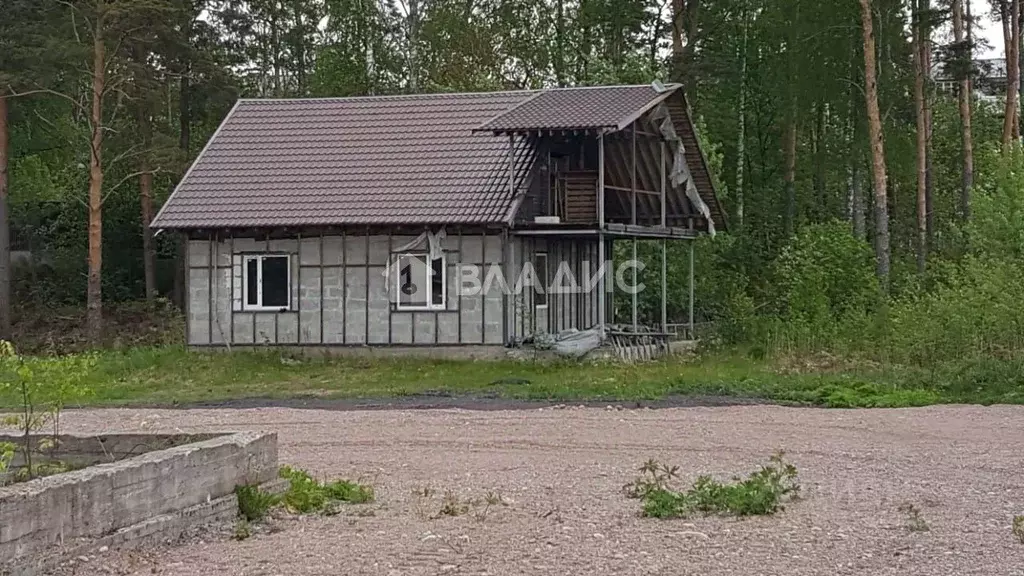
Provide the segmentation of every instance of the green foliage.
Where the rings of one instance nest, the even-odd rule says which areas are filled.
[[[299,513],[324,512],[330,510],[330,506],[337,502],[360,503],[372,502],[374,498],[374,492],[372,487],[344,480],[339,480],[327,483],[317,481],[306,471],[292,468],[288,466],[282,466],[280,470],[280,477],[289,480],[289,488],[282,498],[282,502],[288,510]]]
[[[1012,525],[1012,533],[1017,537],[1021,544],[1024,544],[1024,515],[1019,515],[1014,517]]]
[[[827,324],[851,314],[865,314],[880,303],[880,289],[874,270],[874,258],[871,246],[851,235],[845,223],[835,222],[805,226],[784,249],[772,268],[772,276],[776,285],[775,296],[775,307],[786,320],[814,324]]]
[[[281,498],[277,495],[263,491],[259,486],[253,485],[240,485],[235,488],[235,493],[237,498],[240,518],[247,523],[262,521],[270,510],[272,508],[280,503]]]
[[[87,397],[89,389],[82,383],[97,362],[92,354],[54,358],[26,360],[18,355],[11,342],[0,340],[0,398],[8,397],[15,399],[17,411],[0,418],[0,426],[15,427],[22,434],[21,452],[25,463],[24,472],[26,479],[66,471],[41,468],[33,465],[33,452],[50,450],[56,447],[59,441],[61,412],[68,403],[77,403]],[[52,425],[52,436],[33,445],[31,435],[48,424]],[[0,458],[6,468],[11,458]]]
[[[783,509],[783,503],[795,497],[800,488],[796,482],[797,472],[796,467],[784,460],[784,454],[780,452],[771,458],[770,464],[763,466],[743,480],[737,479],[730,483],[722,483],[706,475],[700,475],[686,492],[676,492],[669,487],[669,481],[676,476],[678,471],[651,461],[640,468],[642,476],[631,485],[630,495],[641,497],[643,505],[642,516],[664,519],[686,517],[696,514],[716,514],[740,516],[771,515]]]

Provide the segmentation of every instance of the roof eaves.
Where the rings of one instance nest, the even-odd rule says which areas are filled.
[[[176,196],[183,185],[188,179],[192,172],[199,163],[221,131],[227,124],[241,104],[244,100],[238,99],[229,112],[210,138],[207,141],[203,148],[188,169],[160,210],[150,223],[150,228],[159,230],[164,228],[157,224],[175,196]]]
[[[623,130],[645,114],[680,90],[681,84],[673,84],[666,87],[665,91],[659,94],[645,105],[619,122],[615,131],[621,131]]]
[[[499,118],[517,109],[548,91],[545,89],[541,89],[510,108],[500,112],[478,126],[472,130],[473,133],[486,132],[493,132],[496,134],[502,132],[502,130],[496,130],[491,128],[487,128],[487,126]]]

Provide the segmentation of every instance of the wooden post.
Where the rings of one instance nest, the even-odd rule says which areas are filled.
[[[636,156],[636,125],[634,121],[631,131],[631,224],[637,225],[637,208],[636,199],[637,195],[636,180],[637,154]]]
[[[631,129],[631,225],[637,225],[637,210],[636,171],[637,166],[636,143],[636,122],[634,122]],[[631,297],[633,333],[638,332],[638,311],[637,294],[636,290],[637,282],[637,269],[636,265],[637,257],[637,240],[635,236],[632,239],[632,292]]]
[[[688,308],[688,323],[689,337],[691,340],[695,339],[694,334],[694,240],[690,239],[689,242],[689,285]]]
[[[598,282],[598,319],[600,339],[603,343],[606,336],[605,332],[606,316],[606,277],[603,268],[606,260],[604,236],[603,232],[605,224],[604,202],[605,190],[605,142],[604,133],[600,133],[598,141],[598,211],[598,263],[600,275]]]
[[[661,141],[660,146],[660,222],[662,227],[666,227],[666,171],[666,146],[664,141]]]

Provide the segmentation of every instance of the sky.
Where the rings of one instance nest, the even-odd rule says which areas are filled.
[[[979,18],[977,32],[978,39],[984,38],[990,47],[978,49],[977,58],[989,58],[1004,57],[1004,51],[1002,31],[1000,23],[991,19],[986,15]]]

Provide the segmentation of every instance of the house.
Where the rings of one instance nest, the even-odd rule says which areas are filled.
[[[1005,102],[1007,80],[1006,58],[985,58],[983,59],[974,59],[972,63],[972,88],[976,97],[984,102],[991,103]],[[941,60],[936,60],[932,68],[932,79],[939,91],[949,94],[956,94],[959,89],[959,78],[949,63]]]
[[[726,226],[680,85],[655,85],[560,88],[546,90],[314,99],[239,100],[153,221],[153,228],[182,233],[188,237],[187,341],[193,347],[272,345],[327,347],[380,346],[483,355],[517,344],[535,334],[598,328],[604,338],[613,320],[611,267],[599,274],[600,264],[611,257],[614,241],[654,239],[688,242]],[[649,331],[666,333],[663,254],[662,293],[661,323]]]

